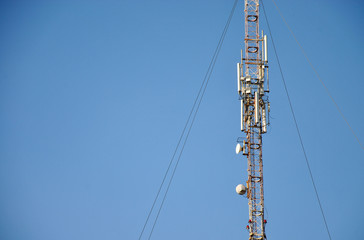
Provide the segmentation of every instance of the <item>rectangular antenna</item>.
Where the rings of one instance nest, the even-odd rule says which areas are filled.
[[[240,63],[237,63],[237,75],[238,87],[238,91],[240,95],[241,92],[241,76],[240,67]]]
[[[267,127],[266,114],[266,110],[265,105],[263,105],[262,112],[262,132],[265,133],[267,132]]]
[[[242,98],[241,101],[241,131],[244,131],[244,103]]]
[[[267,57],[267,51],[268,53],[267,46],[267,37],[268,36],[264,35],[264,62],[267,62],[268,58]]]
[[[257,90],[255,93],[255,110],[254,108],[255,112],[255,123],[257,124],[259,121],[259,94]]]

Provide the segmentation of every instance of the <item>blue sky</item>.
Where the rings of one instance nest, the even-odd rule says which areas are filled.
[[[0,238],[6,240],[137,239],[201,83],[234,1],[133,1],[118,1],[2,1],[0,9],[0,224]],[[152,239],[247,239],[248,201],[235,193],[235,186],[247,179],[246,160],[235,154],[236,138],[242,135],[239,130],[239,103],[236,88],[236,68],[243,42],[243,1],[239,1],[216,66]],[[271,1],[266,0],[265,5],[312,170],[333,239],[364,238],[362,223],[364,194],[361,190],[364,179],[364,154],[317,79],[281,20]],[[363,83],[362,78],[364,27],[364,4],[359,1],[298,1],[278,0],[278,4],[308,55],[360,139],[364,143]],[[269,53],[272,120],[268,133],[264,135],[264,164],[267,235],[269,239],[328,239],[295,129],[272,48],[269,43]],[[261,29],[268,30],[261,18]]]

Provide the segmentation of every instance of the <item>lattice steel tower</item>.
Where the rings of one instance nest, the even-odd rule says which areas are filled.
[[[242,195],[246,194],[249,202],[249,218],[247,228],[249,232],[249,240],[266,239],[265,230],[266,221],[264,215],[263,167],[262,150],[262,134],[267,133],[270,106],[267,94],[269,93],[267,50],[267,37],[259,32],[259,0],[245,0],[244,14],[245,20],[245,27],[244,50],[241,51],[241,63],[237,63],[238,79],[238,91],[241,103],[241,130],[244,134],[244,137],[239,137],[236,149],[237,154],[241,152],[247,157],[248,169],[248,178],[246,182],[246,186],[240,184],[236,187],[236,191]]]

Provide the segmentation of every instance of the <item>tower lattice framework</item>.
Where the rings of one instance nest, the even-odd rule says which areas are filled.
[[[268,71],[267,50],[267,37],[259,33],[259,0],[245,0],[244,12],[245,26],[244,47],[241,53],[241,63],[238,63],[238,90],[241,103],[241,130],[244,134],[244,137],[240,137],[237,141],[243,144],[240,145],[243,155],[247,157],[248,171],[248,178],[246,182],[246,193],[249,203],[249,218],[247,228],[249,232],[249,240],[266,239],[265,230],[266,221],[264,217],[263,163],[262,152],[262,135],[267,132],[268,120],[268,115],[270,106],[267,94],[269,93]]]

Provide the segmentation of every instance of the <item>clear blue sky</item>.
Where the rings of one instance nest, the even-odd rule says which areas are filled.
[[[189,112],[231,8],[234,0],[142,1],[123,0],[119,1],[0,1],[0,239],[5,240],[129,240],[137,239]],[[237,8],[197,118],[152,239],[166,240],[175,239],[247,239],[248,201],[235,193],[235,186],[246,180],[246,161],[234,153],[237,137],[242,136],[239,130],[239,104],[236,88],[236,68],[243,42],[243,0]],[[333,239],[364,239],[363,216],[364,154],[307,63],[270,1],[266,0],[265,4],[304,142]],[[300,1],[276,0],[285,16],[360,139],[364,143],[363,80],[364,5],[361,1],[315,0]],[[269,46],[272,121],[269,131],[264,137],[264,163],[267,230],[268,239],[328,239],[291,116],[271,44]],[[261,28],[268,32],[262,21]]]

